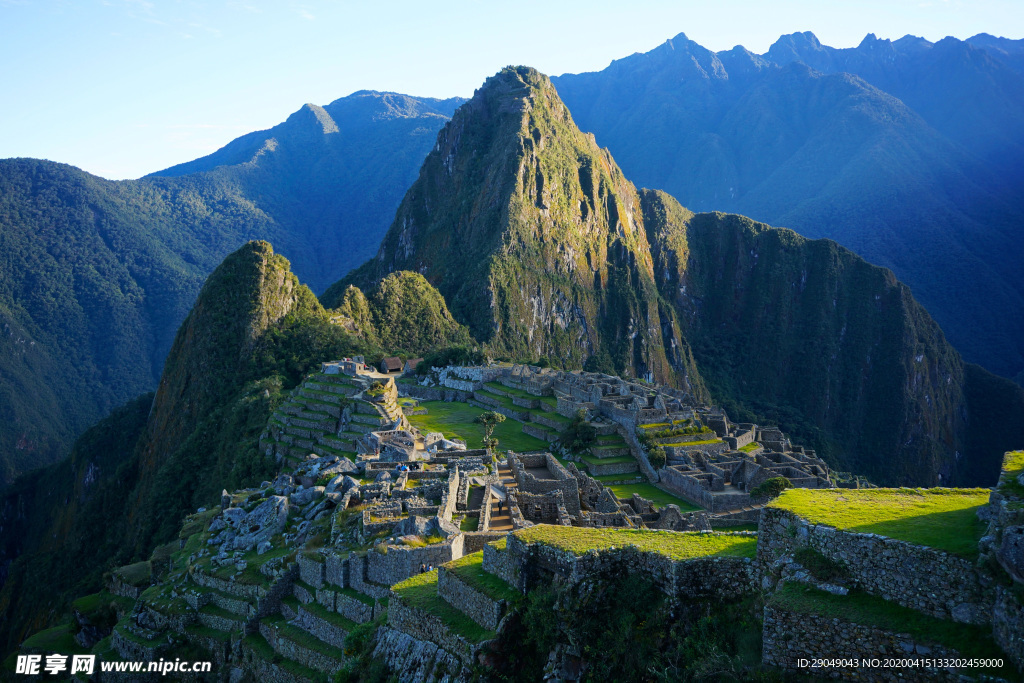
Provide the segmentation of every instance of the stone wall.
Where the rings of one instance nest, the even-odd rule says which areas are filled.
[[[399,630],[417,639],[429,641],[456,657],[468,667],[473,664],[472,645],[463,637],[451,632],[445,624],[435,616],[406,604],[398,595],[393,593],[388,606],[388,623],[391,627]]]
[[[496,601],[468,585],[442,566],[438,570],[438,595],[454,607],[470,618],[482,627],[491,631],[496,631],[499,623],[505,611],[505,602],[501,600]]]
[[[703,487],[700,481],[694,477],[680,472],[672,467],[665,467],[660,470],[661,483],[672,492],[712,512],[714,511],[715,498],[710,491]]]
[[[317,616],[301,605],[298,608],[297,620],[300,627],[325,643],[338,648],[343,648],[347,633],[344,629]]]
[[[941,551],[876,535],[841,531],[829,526],[812,524],[785,510],[767,507],[762,511],[759,527],[758,559],[768,566],[784,555],[790,555],[799,548],[810,547],[832,560],[845,565],[852,586],[930,615],[960,622],[981,624],[988,623],[992,609],[992,592],[984,590],[972,563],[963,558]]]
[[[397,546],[389,546],[385,554],[372,549],[367,554],[367,580],[377,584],[391,586],[419,572],[420,564],[438,566],[451,560],[461,558],[463,554],[463,534],[450,537],[446,542],[434,544],[423,547]]]
[[[400,382],[395,384],[402,395],[425,401],[465,402],[472,396],[471,392],[441,387],[429,387],[416,384],[412,384]]]
[[[365,623],[373,619],[374,611],[373,606],[351,596],[341,592],[336,592],[335,611],[356,623]]]
[[[390,595],[390,584],[386,586],[368,582],[366,576],[366,569],[368,562],[367,558],[371,553],[378,554],[374,551],[368,551],[365,556],[355,555],[350,556],[349,561],[349,570],[348,574],[350,587],[359,592],[378,599],[383,599]]]
[[[483,547],[483,567],[485,571],[498,577],[520,591],[525,591],[524,578],[521,570],[522,564],[520,556],[514,556],[505,549],[500,549],[488,544]]]
[[[464,532],[463,554],[468,555],[477,552],[482,551],[488,543],[504,537],[507,532],[479,531],[474,532]]]
[[[762,660],[764,664],[778,667],[785,670],[823,678],[830,677],[871,681],[959,681],[959,676],[951,671],[918,667],[893,668],[856,666],[814,669],[802,666],[800,660],[833,659],[878,659],[883,664],[886,659],[943,658],[956,658],[961,656],[956,651],[936,645],[915,642],[909,635],[857,624],[840,619],[792,612],[765,606],[763,620]]]
[[[670,597],[680,600],[705,597],[736,597],[752,593],[758,585],[758,573],[754,562],[750,558],[728,557],[707,557],[688,560],[673,560],[659,553],[639,551],[634,547],[590,551],[581,555],[542,544],[528,544],[511,535],[507,544],[508,559],[491,557],[491,566],[518,580],[515,584],[503,575],[499,575],[514,586],[522,588],[522,576],[536,576],[537,572],[557,574],[565,581],[572,584],[580,583],[596,576],[628,573],[644,575]],[[485,570],[488,566],[488,551],[485,547]]]

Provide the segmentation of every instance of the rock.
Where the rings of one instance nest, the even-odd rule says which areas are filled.
[[[239,535],[234,542],[234,547],[246,550],[251,549],[264,541],[269,541],[272,536],[283,531],[287,523],[288,513],[290,504],[288,498],[277,496],[272,496],[252,510],[239,525]]]
[[[323,495],[325,488],[321,486],[315,486],[313,487],[305,488],[290,495],[290,502],[295,505],[305,505]]]
[[[325,486],[325,493],[329,494],[334,493],[340,493],[345,479],[344,475],[338,474]]]
[[[343,494],[339,492],[335,491],[336,492],[325,492],[325,498],[333,503],[337,506],[341,504],[343,499]]]
[[[226,525],[224,521],[223,517],[216,517],[211,523],[208,530],[212,533],[216,533],[224,529]]]
[[[221,498],[221,503],[220,503],[222,510],[227,508],[231,506],[231,495],[225,490],[227,489],[222,489]]]
[[[418,536],[424,536],[429,535],[432,520],[416,515],[411,515],[394,526],[393,530],[393,534],[400,537],[413,535]]]
[[[375,483],[388,482],[391,480],[391,476],[389,472],[383,471],[379,472],[375,478]]]
[[[350,476],[346,475],[343,479],[342,485],[340,489],[341,493],[346,493],[353,489],[357,492],[360,485],[358,480]]]
[[[222,515],[223,521],[232,527],[237,529],[239,524],[247,517],[247,513],[243,509],[235,507],[230,507],[225,509]]]
[[[272,549],[272,545],[269,540],[265,540],[260,543],[257,547],[257,554],[262,555]]]

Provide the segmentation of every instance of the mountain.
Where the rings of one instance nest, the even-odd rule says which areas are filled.
[[[765,56],[740,48],[714,53],[680,35],[651,51],[617,60],[601,72],[562,76],[552,79],[577,122],[611,150],[627,175],[640,185],[666,190],[691,209],[739,212],[769,224],[789,226],[807,237],[834,239],[872,262],[890,268],[911,287],[965,358],[1011,378],[1024,369],[1024,286],[1015,273],[1024,249],[1016,229],[1024,215],[1021,151],[1024,140],[1024,77],[982,49],[950,38],[935,44],[907,37],[894,43],[868,38],[857,48],[838,50],[821,46],[811,33],[783,36]]]
[[[111,182],[62,164],[30,159],[0,159],[0,489],[18,473],[65,457],[76,436],[114,407],[155,387],[175,334],[207,276],[227,254],[249,239],[270,239],[295,257],[297,271],[320,290],[372,254],[435,136],[459,100],[436,100],[385,93],[360,92],[321,108],[309,104],[276,128],[244,136],[212,155],[140,180]]]
[[[0,607],[8,618],[0,626],[0,650],[6,650],[28,631],[39,626],[75,592],[99,585],[103,570],[149,556],[153,548],[174,538],[183,516],[198,507],[217,504],[222,488],[248,486],[273,477],[278,465],[258,451],[258,437],[286,393],[323,360],[361,353],[379,360],[381,351],[362,329],[332,323],[312,292],[291,273],[289,262],[266,242],[252,241],[230,255],[210,275],[175,338],[157,390],[127,403],[90,428],[75,442],[70,458],[20,477],[0,497]],[[386,291],[416,295],[399,304],[395,322],[415,323],[433,334],[420,341],[406,339],[410,353],[421,355],[435,347],[465,343],[469,333],[450,318],[439,295],[416,274],[393,275]],[[355,293],[368,302],[369,319],[384,319],[397,309],[378,309],[379,293]],[[392,334],[373,330],[373,335],[389,338]]]
[[[297,271],[314,291],[320,291],[372,255],[406,190],[416,178],[416,171],[435,141],[437,132],[464,98],[418,98],[390,92],[359,91],[323,107],[308,103],[276,127],[242,136],[211,155],[152,174],[146,178],[177,177],[199,173],[228,180],[262,209],[291,241],[277,245],[288,250]]]
[[[526,67],[506,70],[488,80],[442,130],[375,257],[323,294],[325,306],[337,306],[348,282],[365,289],[396,270],[420,272],[444,296],[454,315],[497,355],[518,358],[548,357],[561,364],[579,367],[590,357],[608,357],[617,371],[673,381],[700,396],[705,395],[686,342],[674,324],[670,310],[658,297],[639,196],[609,155],[578,129],[546,77]]]
[[[871,265],[830,240],[812,240],[738,216],[692,213],[664,192],[635,189],[609,155],[576,127],[550,80],[531,69],[511,66],[487,81],[442,130],[375,257],[325,292],[321,299],[328,308],[344,304],[347,285],[369,286],[398,270],[420,272],[445,298],[453,313],[497,357],[548,358],[567,367],[611,365],[618,374],[656,377],[727,406],[735,418],[779,425],[821,452],[829,461],[885,484],[930,485],[994,480],[1003,450],[1024,435],[1024,393],[1010,382],[968,370],[937,324],[891,271]],[[1011,420],[997,424],[972,397],[983,383],[1002,397]]]

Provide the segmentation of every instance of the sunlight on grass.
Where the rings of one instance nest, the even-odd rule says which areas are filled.
[[[541,543],[580,555],[592,549],[620,548],[632,545],[642,551],[658,553],[676,561],[710,556],[755,557],[757,537],[689,532],[672,532],[644,529],[595,528],[568,527],[549,525],[537,525],[514,532],[518,538],[527,543]]]
[[[771,503],[771,507],[787,510],[813,523],[826,524],[841,529],[864,533],[873,533],[946,551],[972,559],[978,556],[977,546],[986,526],[977,516],[977,510],[988,503],[989,489],[902,489],[789,489]]]
[[[483,425],[473,421],[485,410],[465,403],[436,401],[422,401],[419,406],[427,409],[427,414],[407,416],[411,424],[424,432],[441,432],[448,438],[457,438],[465,440],[468,448],[482,448]],[[547,442],[522,433],[522,422],[510,418],[497,425],[493,436],[499,440],[499,450],[511,450],[522,452],[548,450]]]

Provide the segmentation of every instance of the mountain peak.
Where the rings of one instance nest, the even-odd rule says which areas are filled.
[[[642,303],[658,298],[640,198],[607,151],[598,147],[592,137],[579,130],[548,77],[526,66],[509,66],[489,78],[440,132],[435,146],[402,203],[376,257],[324,294],[325,305],[338,306],[350,281],[366,291],[390,273],[403,270],[420,273],[442,293],[456,319],[469,326],[477,340],[489,342],[493,353],[520,358],[547,356],[570,368],[603,353],[620,371],[670,379],[697,392],[704,390],[672,316]]]

